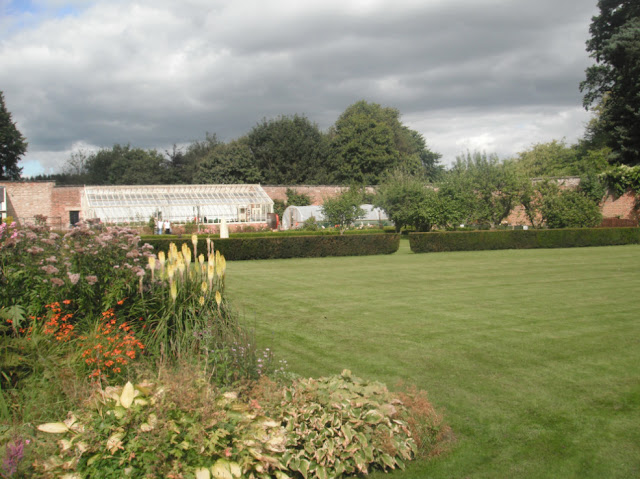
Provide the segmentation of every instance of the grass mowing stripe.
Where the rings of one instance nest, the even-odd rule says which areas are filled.
[[[640,246],[413,254],[404,240],[395,255],[368,257],[320,258],[229,263],[228,289],[230,300],[246,313],[263,345],[272,347],[300,374],[317,376],[335,373],[347,366],[359,375],[384,381],[392,387],[399,379],[427,390],[435,406],[444,412],[459,440],[451,455],[410,465],[406,472],[392,474],[392,478],[485,477],[640,477],[640,381],[637,366],[640,362],[640,328],[637,299],[640,288]]]

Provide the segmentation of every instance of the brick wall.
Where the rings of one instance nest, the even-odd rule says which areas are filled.
[[[638,213],[635,209],[636,199],[636,195],[630,191],[623,195],[624,196],[617,197],[611,192],[608,193],[601,207],[601,210],[604,218],[638,219]]]
[[[325,198],[333,198],[349,188],[344,186],[336,186],[324,185],[312,186],[308,185],[294,186],[274,186],[262,186],[263,189],[272,200],[279,200],[286,201],[286,190],[290,188],[301,194],[305,194],[311,197],[312,205],[322,205]],[[366,187],[367,192],[375,193],[374,187]]]
[[[0,184],[6,188],[7,198],[7,216],[12,216],[17,222],[32,222],[34,217],[39,214],[49,217],[51,216],[51,203],[52,191],[54,187],[54,182],[0,182]]]
[[[70,221],[70,211],[76,211],[80,212],[79,218],[82,219],[81,202],[81,198],[84,187],[82,186],[67,186],[63,187],[55,187],[52,189],[51,202],[51,216],[55,218],[60,218],[62,228],[68,226]]]

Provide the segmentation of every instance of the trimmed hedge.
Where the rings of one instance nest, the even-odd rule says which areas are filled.
[[[336,256],[352,256],[396,253],[399,247],[400,235],[386,234],[359,234],[357,235],[327,235],[230,238],[226,239],[212,238],[215,248],[229,260],[269,259]],[[177,237],[159,235],[151,237],[145,237],[142,241],[153,245],[156,251],[168,250],[169,243],[174,242],[180,247],[181,243],[186,243],[192,248],[191,239],[187,236]],[[198,253],[206,253],[206,238],[198,237]]]
[[[640,228],[581,228],[575,229],[517,230],[495,231],[449,232],[414,233],[409,235],[410,245],[411,250],[416,253],[431,252],[491,250],[506,249],[557,248],[635,244],[640,243]]]

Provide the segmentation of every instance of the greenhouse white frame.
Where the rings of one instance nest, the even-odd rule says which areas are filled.
[[[84,220],[97,219],[108,224],[135,223],[144,223],[153,217],[176,223],[196,222],[201,223],[217,223],[224,219],[228,223],[262,223],[267,221],[267,214],[273,212],[273,202],[259,184],[226,184],[224,185],[151,185],[129,186],[85,186],[82,196],[82,210]]]
[[[318,224],[326,221],[322,211],[322,206],[318,205],[312,205],[310,206],[290,206],[285,209],[283,213],[281,222],[283,230],[294,229],[302,227],[304,221],[313,216]],[[385,211],[370,204],[363,204],[359,206],[364,210],[365,214],[354,222],[357,225],[370,225],[382,222],[390,222]]]

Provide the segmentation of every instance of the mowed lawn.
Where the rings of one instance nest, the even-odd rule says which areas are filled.
[[[399,253],[382,256],[228,262],[227,295],[249,325],[255,329],[260,346],[273,348],[279,357],[287,360],[291,371],[310,377],[335,374],[348,367],[358,376],[380,380],[392,387],[402,381],[428,391],[431,401],[444,416],[457,437],[451,453],[432,460],[415,462],[404,472],[373,477],[416,478],[640,478],[640,246],[413,254],[403,239]]]

